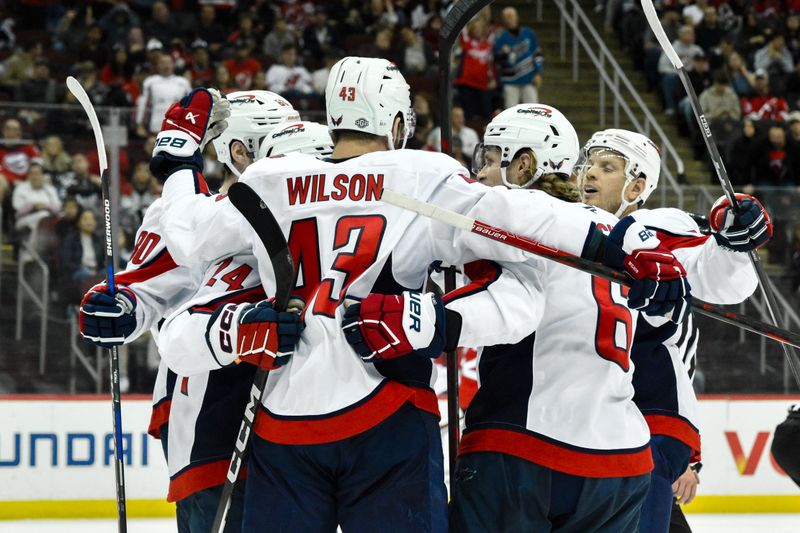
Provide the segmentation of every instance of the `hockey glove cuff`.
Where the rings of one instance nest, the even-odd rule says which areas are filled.
[[[119,285],[112,297],[106,284],[98,284],[91,288],[85,295],[81,302],[79,312],[79,328],[82,336],[86,342],[106,348],[120,345],[126,342],[136,329],[137,322],[136,313],[136,297],[130,289]]]
[[[773,225],[769,215],[764,207],[755,197],[744,194],[735,194],[739,204],[739,215],[735,214],[727,197],[723,196],[716,201],[712,207],[709,216],[709,221],[715,239],[721,247],[737,252],[747,252],[757,249],[765,244],[771,239],[773,232]]]
[[[399,295],[370,294],[359,303],[351,304],[345,311],[342,327],[347,340],[363,360],[370,361],[392,359],[412,354],[423,357],[434,358],[439,356],[445,348],[446,336],[446,321],[444,307],[441,299],[432,293],[422,293],[415,291],[406,291]]]

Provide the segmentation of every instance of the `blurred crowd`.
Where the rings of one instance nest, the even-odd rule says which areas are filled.
[[[800,0],[656,0],[655,4],[664,30],[686,69],[691,83],[708,120],[729,175],[736,189],[762,198],[775,215],[776,233],[769,250],[769,262],[788,266],[795,290],[800,284],[800,222],[797,199],[800,194]],[[615,33],[636,66],[644,72],[649,89],[658,94],[666,114],[693,143],[696,158],[708,160],[710,183],[717,183],[697,120],[677,72],[663,52],[645,19],[639,2],[631,0],[598,0],[594,9],[603,14],[607,34]],[[796,188],[794,195],[772,187]]]

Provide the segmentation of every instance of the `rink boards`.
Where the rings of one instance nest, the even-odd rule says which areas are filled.
[[[110,399],[105,396],[0,396],[0,515],[0,519],[47,517],[115,517]],[[788,405],[800,402],[800,397],[762,396],[709,396],[702,399],[700,414],[703,443],[703,467],[698,499],[686,508],[687,512],[800,513],[800,491],[774,462],[769,451],[774,427],[784,419]],[[125,471],[129,516],[168,516],[174,514],[174,506],[165,502],[168,475],[160,444],[146,434],[151,410],[150,399],[141,395],[123,398],[123,428],[125,436]]]

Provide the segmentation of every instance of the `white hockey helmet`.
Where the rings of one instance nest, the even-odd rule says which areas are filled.
[[[661,163],[660,151],[653,141],[644,135],[632,131],[620,129],[606,129],[595,133],[584,146],[582,151],[586,159],[585,168],[577,172],[579,190],[583,190],[582,182],[589,167],[588,159],[592,152],[601,149],[613,152],[626,160],[624,169],[625,181],[621,194],[621,204],[614,216],[619,216],[631,205],[637,203],[644,204],[651,194],[657,188],[660,173]],[[645,189],[631,203],[625,199],[625,190],[630,182],[640,177],[645,179]]]
[[[509,188],[524,188],[529,187],[544,174],[555,173],[569,176],[579,155],[580,147],[576,131],[572,125],[561,112],[550,106],[538,104],[520,104],[505,110],[499,114],[487,125],[482,144],[477,145],[473,158],[473,170],[476,174],[483,167],[485,150],[489,148],[500,149],[500,169],[502,182]],[[510,183],[507,179],[506,170],[519,151],[526,148],[531,149],[535,155],[536,166],[529,181],[520,185]]]
[[[227,120],[228,125],[221,135],[212,141],[216,151],[219,162],[225,164],[232,173],[239,177],[240,173],[236,170],[231,159],[230,148],[231,143],[235,140],[242,142],[250,155],[254,159],[259,150],[259,146],[263,138],[278,125],[286,121],[300,121],[300,115],[287,100],[273,92],[261,90],[239,91],[228,94],[227,98],[230,103],[230,116]]]
[[[328,118],[328,126],[331,131],[342,130],[360,131],[387,138],[390,149],[394,149],[394,141],[392,131],[394,120],[399,114],[403,120],[402,139],[402,148],[413,133],[412,122],[409,111],[411,107],[409,86],[395,64],[385,59],[357,57],[350,56],[340,60],[331,68],[325,93]]]
[[[313,122],[291,122],[276,128],[265,138],[260,147],[257,159],[294,152],[299,152],[320,157],[329,156],[333,150],[333,144],[327,126]]]

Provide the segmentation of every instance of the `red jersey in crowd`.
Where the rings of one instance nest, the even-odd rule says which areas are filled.
[[[23,145],[6,145],[0,146],[0,167],[10,184],[24,179],[32,163],[42,164],[41,156],[37,147],[32,144],[25,144]]]
[[[742,113],[744,118],[748,118],[755,121],[764,120],[782,121],[787,119],[789,110],[788,102],[783,97],[767,96],[759,96],[754,96],[741,98]]]
[[[247,90],[251,89],[255,75],[263,69],[261,63],[255,59],[251,58],[247,58],[244,62],[240,62],[235,59],[231,59],[225,62],[225,66],[229,72],[234,81],[234,85],[241,90]]]
[[[493,47],[491,42],[486,38],[478,40],[469,36],[466,30],[460,35],[460,43],[462,50],[462,59],[461,72],[454,82],[458,85],[463,85],[477,89],[483,90],[487,90],[491,79],[493,79]]]

